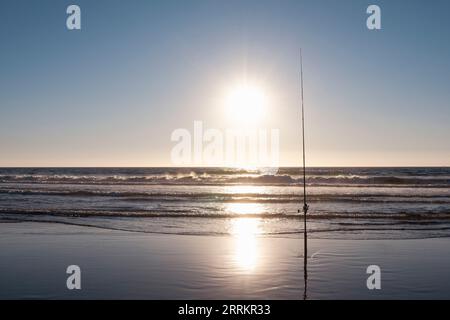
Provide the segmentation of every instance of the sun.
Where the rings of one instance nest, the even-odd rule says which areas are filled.
[[[230,120],[239,124],[254,124],[261,120],[265,114],[267,106],[267,97],[264,90],[255,85],[244,83],[236,86],[227,93],[225,104],[227,113]]]

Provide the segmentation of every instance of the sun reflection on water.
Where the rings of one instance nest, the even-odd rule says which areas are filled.
[[[262,204],[255,202],[231,202],[225,204],[225,211],[232,214],[235,218],[231,219],[230,232],[234,239],[234,249],[233,262],[240,272],[248,273],[252,273],[258,265],[259,255],[259,251],[258,236],[261,232],[261,225],[262,219],[254,217],[254,215],[258,215],[264,212],[265,208]],[[254,194],[261,193],[264,189],[248,186],[241,185],[227,188],[227,191],[237,195]]]
[[[261,214],[264,210],[263,206],[261,204],[257,203],[228,203],[226,206],[226,210],[231,213],[239,215],[247,215],[251,214],[252,215]]]
[[[260,219],[256,218],[237,218],[232,220],[231,232],[235,239],[235,245],[234,262],[240,269],[246,272],[252,272],[255,268],[257,266],[259,253],[258,250],[257,236],[260,232]]]

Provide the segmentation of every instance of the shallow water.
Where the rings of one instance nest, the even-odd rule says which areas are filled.
[[[231,236],[200,236],[167,235],[121,232],[102,229],[29,222],[0,224],[0,299],[248,299],[303,299],[305,292],[303,260],[303,240],[299,238],[260,237],[246,232],[247,228],[241,226],[242,233]],[[308,244],[308,271],[306,299],[450,299],[450,283],[448,273],[450,266],[450,238],[439,239],[389,240],[345,240],[311,239]],[[79,265],[82,271],[81,290],[66,290],[66,267],[72,264]],[[366,285],[368,275],[365,271],[369,265],[378,265],[381,270],[381,290],[369,290]]]
[[[255,170],[220,168],[51,168],[44,169],[21,168],[0,169],[0,220],[42,221],[93,226],[111,229],[152,233],[207,235],[236,234],[237,220],[245,219],[243,223],[256,234],[269,236],[294,237],[303,231],[301,216],[297,212],[302,206],[301,171],[297,168],[280,168],[277,174],[269,174]],[[450,168],[309,168],[307,176],[310,238],[374,239],[450,237]]]

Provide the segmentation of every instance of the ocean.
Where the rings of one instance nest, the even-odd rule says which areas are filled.
[[[219,168],[0,168],[0,222],[34,221],[67,224],[146,233],[198,235],[240,235],[248,233],[260,236],[275,237],[299,237],[303,232],[303,219],[298,210],[302,208],[303,194],[301,168],[279,168],[276,174],[269,174],[251,169]],[[306,180],[309,206],[308,220],[309,238],[326,239],[418,239],[450,236],[450,167],[423,168],[308,168]]]

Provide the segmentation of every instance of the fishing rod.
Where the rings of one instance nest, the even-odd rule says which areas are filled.
[[[306,299],[307,287],[307,216],[306,218],[309,207],[307,203],[306,182],[306,170],[305,139],[305,134],[304,111],[304,102],[303,79],[303,68],[302,55],[302,51],[300,48],[300,69],[301,91],[301,107],[302,129],[302,138],[303,160],[303,211],[304,233],[304,299]],[[297,211],[300,213],[300,210]]]
[[[305,141],[305,134],[304,113],[304,101],[303,80],[303,69],[302,56],[302,52],[300,49],[300,67],[301,89],[301,102],[302,124],[302,137],[303,159],[303,203],[304,201],[303,208],[305,224],[305,232],[306,230],[306,215],[309,208],[308,203],[307,205],[306,183],[306,168]]]

